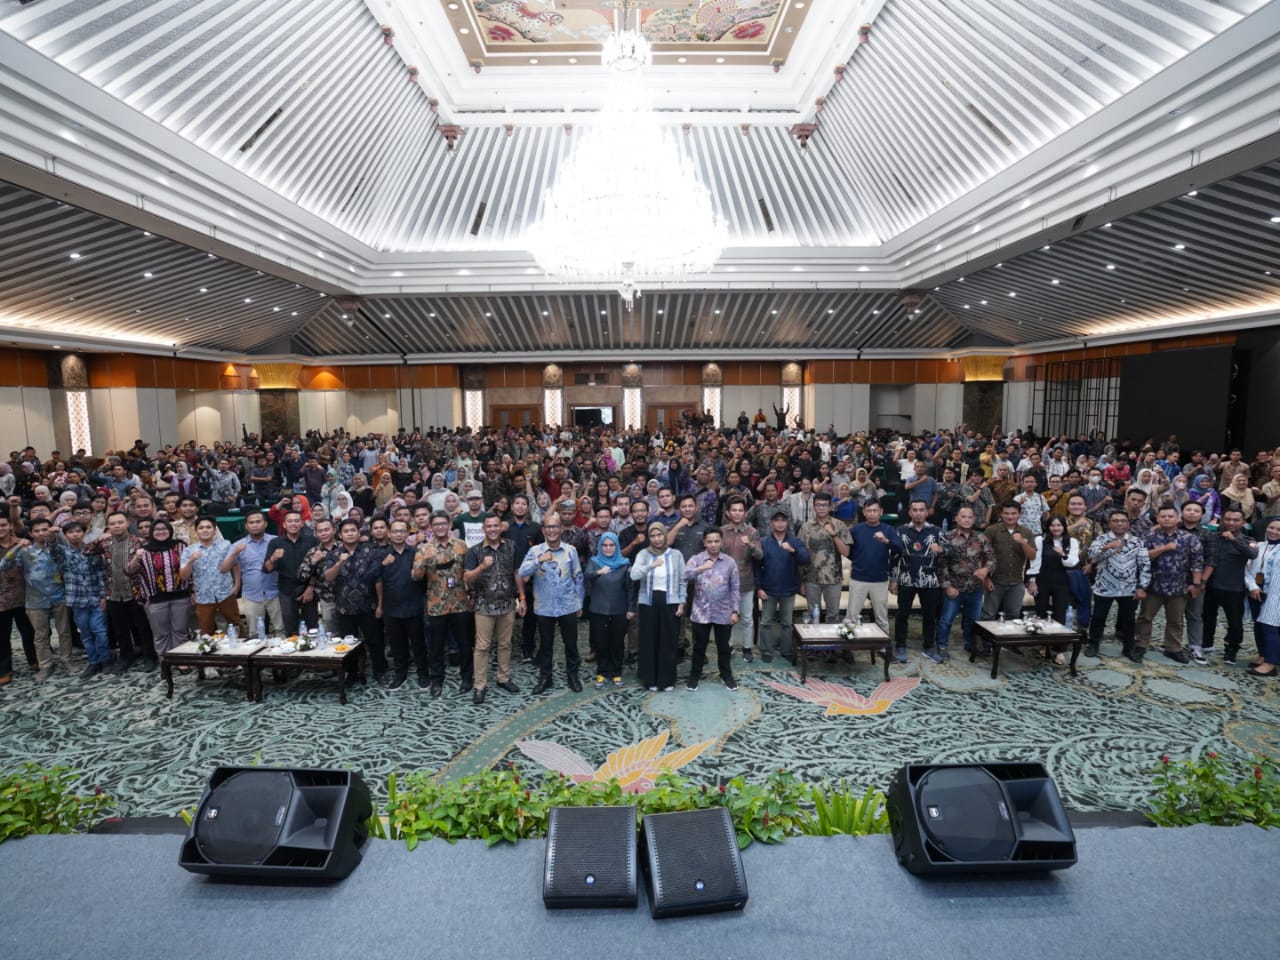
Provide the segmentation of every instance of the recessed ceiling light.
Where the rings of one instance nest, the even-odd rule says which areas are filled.
[[[398,270],[394,271],[392,275],[394,277],[403,277],[403,272]]]
[[[464,27],[459,30],[460,34],[464,35],[468,35],[470,32],[469,28]]]
[[[320,292],[319,295],[322,298],[326,298],[327,294],[323,292]]]
[[[981,300],[979,301],[980,305],[987,305],[989,301],[985,300]]]
[[[865,265],[858,267],[859,272],[867,272],[869,271],[869,267]]]
[[[568,63],[572,64],[576,64],[578,61],[576,57],[571,57],[569,58],[568,59]]]
[[[145,237],[149,237],[153,235],[148,231],[143,231],[143,236]]]
[[[1010,291],[1007,295],[1010,297],[1015,297],[1017,296],[1016,292],[1012,291]]]
[[[938,252],[942,250],[942,245],[943,244],[939,243],[935,245],[934,252]]]
[[[607,310],[602,310],[600,311],[601,315],[607,315]]]
[[[151,272],[144,272],[143,277],[146,278],[151,278],[153,277],[153,273]]]
[[[200,289],[199,287],[199,292],[203,294],[208,292],[208,289],[205,287],[201,287]]]
[[[1181,251],[1185,249],[1185,244],[1178,244],[1174,245],[1173,249]]]
[[[677,62],[682,64],[687,62],[687,58],[685,57],[679,57],[678,59],[677,57]]]
[[[1103,229],[1104,228],[1108,229],[1112,227],[1112,222],[1108,222],[1103,225]]]
[[[716,63],[721,64],[725,62],[725,58],[723,57],[717,57],[716,59]]]
[[[211,253],[207,253],[207,258],[213,259],[217,258]]]
[[[325,253],[322,251],[317,251],[317,254],[320,259],[325,259]]]
[[[656,310],[657,315],[662,315],[665,311],[661,308],[660,308]]]
[[[774,309],[770,311],[771,315],[775,315],[779,312],[778,311],[777,309]]]
[[[1058,285],[1060,284],[1060,280],[1058,279],[1053,279],[1050,281],[1051,285]]]
[[[429,318],[434,318],[438,315],[434,312],[430,312],[428,315]]]
[[[390,319],[391,315],[388,313],[384,313],[383,315],[384,319]]]
[[[297,311],[292,311],[290,315],[294,317],[298,316],[298,315]]]
[[[966,310],[970,309],[970,305],[968,304],[964,304],[962,308]]]
[[[875,309],[872,311],[873,315],[877,315],[881,312],[879,309]]]
[[[279,312],[280,308],[277,306],[273,306],[272,311],[275,312]]]
[[[529,61],[528,61],[531,65],[535,65],[539,62],[538,58],[529,58]]]
[[[792,268],[793,272],[804,272],[804,267],[797,265]]]
[[[1113,271],[1116,269],[1116,265],[1112,264],[1108,264],[1105,268],[1109,271]]]
[[[456,10],[459,8],[459,4],[455,2],[449,2],[447,5],[448,9],[452,10]]]
[[[966,278],[962,276],[957,278],[958,282],[964,282]]]
[[[1190,198],[1198,196],[1198,191],[1192,190],[1185,195]]]
[[[246,297],[243,302],[246,304],[250,304],[253,302],[251,298]]]
[[[996,264],[996,268],[1002,268],[1003,266],[1003,262],[1000,262]]]
[[[52,349],[56,350],[60,350],[62,349],[61,345],[57,344],[52,344]]]
[[[471,270],[464,268],[458,271],[458,275],[463,276],[467,276],[471,275]]]
[[[826,311],[828,315],[834,314],[835,310],[831,308],[830,308]],[[720,311],[716,311],[717,313]]]
[[[1047,251],[1051,250],[1051,245],[1047,244],[1042,247],[1042,251]]]
[[[1280,216],[1273,216],[1269,219],[1271,223],[1280,223]]]
[[[77,252],[72,252],[69,256],[70,259],[77,260],[83,256]]]

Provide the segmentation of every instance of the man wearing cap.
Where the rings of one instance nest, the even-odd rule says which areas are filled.
[[[789,533],[789,514],[784,510],[778,510],[771,516],[769,536],[762,538],[762,555],[756,566],[757,595],[761,601],[760,630],[760,643],[763,661],[772,662],[775,650],[779,650],[785,657],[793,649],[792,622],[795,596],[800,588],[800,568],[809,564],[810,555],[803,542]]]
[[[483,523],[487,513],[484,508],[483,495],[481,489],[473,488],[466,495],[467,512],[458,515],[453,522],[453,531],[455,536],[464,541],[468,549],[484,541]]]

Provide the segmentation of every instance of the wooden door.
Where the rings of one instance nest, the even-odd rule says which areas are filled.
[[[526,427],[540,423],[540,408],[536,405],[500,405],[496,404],[490,406],[490,415],[487,422],[491,423],[501,429]]]
[[[678,428],[681,422],[681,414],[685,411],[696,412],[692,404],[651,404],[645,407],[646,424],[649,431],[653,432],[660,428],[666,433]]]

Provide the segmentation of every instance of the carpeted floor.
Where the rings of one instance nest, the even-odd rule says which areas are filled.
[[[343,767],[360,770],[377,793],[392,770],[439,770],[456,777],[510,761],[536,772],[545,764],[598,770],[614,751],[653,738],[648,753],[666,754],[685,747],[683,773],[708,782],[785,766],[808,780],[845,776],[856,785],[884,785],[903,762],[1035,759],[1046,762],[1068,806],[1081,810],[1144,809],[1153,767],[1163,752],[1180,758],[1211,750],[1242,757],[1280,754],[1280,682],[1251,679],[1241,666],[1180,666],[1153,652],[1140,668],[1117,655],[1118,647],[1103,645],[1103,660],[1084,660],[1077,679],[1038,658],[1003,655],[1001,679],[990,680],[988,663],[956,659],[940,666],[921,658],[913,645],[909,664],[893,667],[894,678],[914,678],[874,703],[883,672],[862,654],[855,665],[819,664],[815,671],[836,685],[831,692],[863,695],[813,703],[802,699],[790,663],[735,665],[741,688],[731,694],[713,677],[696,690],[648,693],[628,674],[625,689],[591,689],[575,695],[562,685],[538,699],[527,693],[537,678],[529,665],[517,669],[518,696],[493,688],[481,708],[458,696],[452,670],[446,696],[434,702],[413,681],[396,692],[357,686],[343,708],[332,680],[302,678],[277,689],[268,679],[265,703],[246,703],[239,676],[207,681],[180,675],[173,700],[166,699],[158,672],[81,681],[61,674],[41,685],[22,666],[0,694],[0,770],[28,761],[66,764],[113,795],[126,816],[169,815],[196,802],[210,770],[219,763]]]
[[[938,958],[1096,960],[1113,957],[1250,960],[1275,957],[1273,882],[1280,833],[1253,827],[1182,829],[1092,829],[1077,831],[1078,865],[1054,874],[917,878],[898,867],[889,837],[793,838],[778,846],[751,845],[742,855],[750,899],[741,912],[654,921],[645,899],[633,909],[546,911],[539,895],[545,844],[537,840],[487,849],[481,841],[426,843],[410,853],[399,843],[372,841],[356,871],[340,884],[321,888],[215,883],[179,870],[177,837],[34,837],[0,845],[0,876],[10,877],[0,932],[0,955],[22,960],[61,960],[90,951],[97,960],[242,958],[246,956],[401,958],[560,958],[573,956],[763,958],[787,957]]]

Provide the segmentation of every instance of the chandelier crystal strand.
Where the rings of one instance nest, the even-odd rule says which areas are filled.
[[[605,283],[616,286],[629,311],[645,285],[680,280],[710,270],[723,248],[724,232],[709,192],[683,150],[677,131],[662,125],[647,103],[637,73],[653,59],[649,42],[636,30],[622,30],[610,37],[602,56],[611,73],[608,99],[596,122],[576,136],[570,154],[558,168],[554,184],[544,193],[541,218],[528,237],[531,252],[546,274],[567,283]]]

